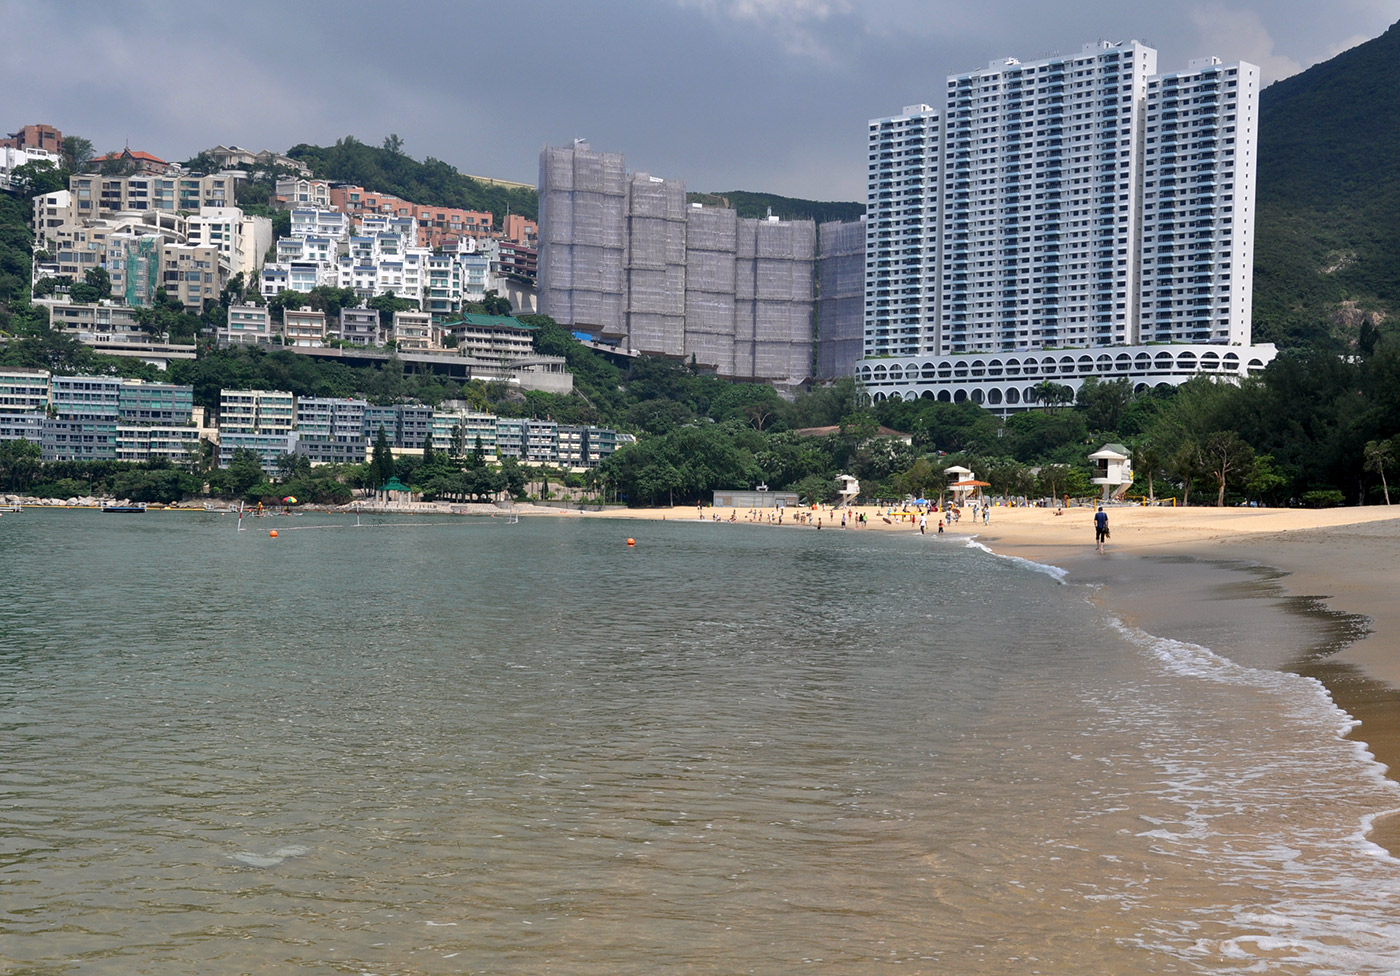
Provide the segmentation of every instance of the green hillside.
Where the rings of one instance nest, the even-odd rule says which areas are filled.
[[[535,190],[489,183],[460,173],[451,164],[429,157],[421,162],[390,146],[373,147],[347,135],[332,146],[296,145],[287,154],[305,163],[318,178],[360,185],[373,192],[394,194],[415,204],[491,212],[496,217],[498,229],[505,213],[519,214],[533,220],[537,214],[537,196]]]
[[[781,219],[790,220],[812,219],[819,223],[831,221],[854,221],[865,212],[865,204],[850,202],[825,202],[786,197],[773,194],[734,190],[720,193],[687,193],[688,202],[735,209],[741,218],[761,218],[766,216],[770,208],[773,215]]]
[[[1400,50],[1400,24],[1380,36],[1266,89],[1261,96],[1253,338],[1291,346],[1326,340],[1354,344],[1366,325],[1376,325],[1400,310],[1400,118],[1400,79],[1393,67]]]

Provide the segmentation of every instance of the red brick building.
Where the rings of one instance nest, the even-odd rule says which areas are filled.
[[[25,126],[15,133],[11,133],[5,138],[0,140],[0,148],[31,149],[42,149],[57,154],[62,150],[62,133],[52,126],[44,124],[32,124]]]

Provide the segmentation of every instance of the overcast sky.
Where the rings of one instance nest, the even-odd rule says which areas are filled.
[[[1378,35],[1400,18],[1400,0],[1251,0],[1247,2],[1177,2],[1173,0],[706,0],[379,0],[243,0],[239,2],[0,0],[0,22],[9,41],[0,64],[0,132],[41,121],[90,139],[99,153],[128,144],[177,162],[218,143],[283,150],[300,141],[326,145],[348,134],[375,145],[397,132],[410,156],[440,158],[469,173],[535,183],[539,149],[586,136],[595,149],[625,153],[629,168],[684,181],[694,191],[745,189],[827,200],[864,199],[864,123],[920,101],[936,104],[946,75],[977,69],[993,58],[1074,53],[1094,39],[1141,40],[1159,50],[1159,71],[1181,70],[1190,58],[1210,55],[1260,64],[1267,85]]]

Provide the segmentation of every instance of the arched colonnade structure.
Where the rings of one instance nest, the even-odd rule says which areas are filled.
[[[1105,382],[1129,379],[1136,391],[1181,384],[1199,373],[1237,379],[1260,372],[1278,355],[1273,344],[1246,345],[1184,344],[1063,349],[1027,350],[1012,352],[866,359],[857,363],[856,378],[873,400],[932,399],[947,402],[971,401],[1002,415],[1037,407],[1034,389],[1045,380],[1077,390],[1091,376]]]

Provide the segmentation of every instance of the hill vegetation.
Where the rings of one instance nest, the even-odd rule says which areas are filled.
[[[825,202],[793,198],[772,194],[734,190],[720,193],[687,193],[687,202],[734,209],[742,218],[763,218],[771,211],[772,215],[784,220],[813,220],[819,223],[831,221],[854,221],[865,213],[865,204],[851,202]]]
[[[507,213],[522,215],[532,220],[537,218],[537,196],[534,190],[486,182],[460,173],[451,164],[429,157],[420,162],[405,154],[397,136],[387,137],[381,147],[369,146],[350,135],[330,146],[298,145],[288,150],[288,155],[305,163],[317,178],[356,184],[374,192],[393,194],[417,204],[491,212],[498,222]]]
[[[1400,136],[1400,80],[1393,68],[1400,51],[1400,24],[1384,34],[1264,90],[1261,96],[1254,299],[1254,339],[1292,346],[1322,342],[1336,349],[1372,343],[1375,330],[1400,310]]]

